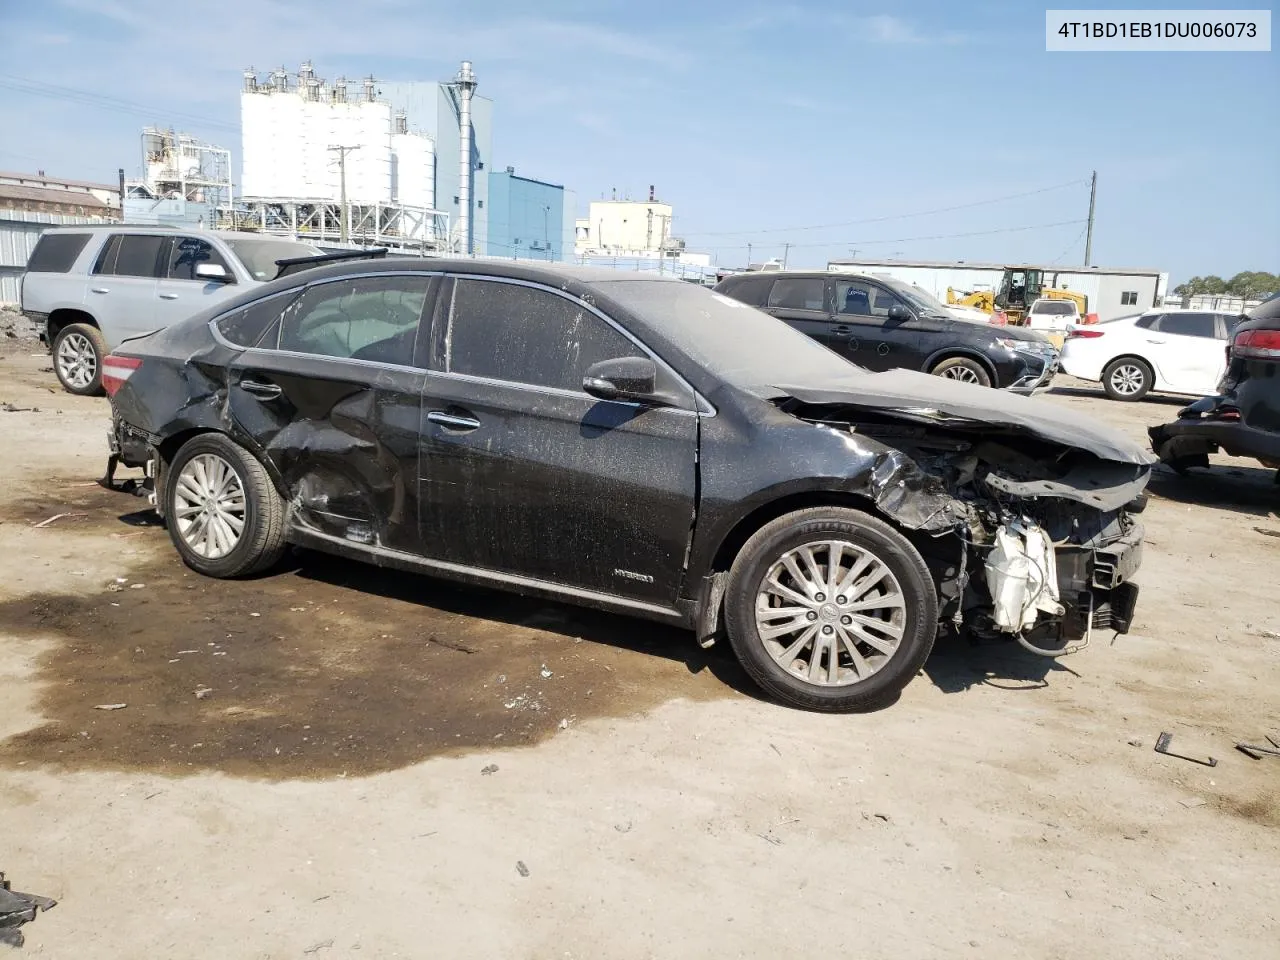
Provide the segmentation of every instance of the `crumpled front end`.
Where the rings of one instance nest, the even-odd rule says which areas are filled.
[[[1142,559],[1143,528],[1135,517],[1144,508],[1152,457],[1136,454],[1122,462],[1038,434],[1024,427],[992,426],[949,417],[934,424],[919,416],[829,404],[798,404],[792,401],[782,406],[794,415],[827,428],[842,429],[892,447],[894,455],[915,466],[918,477],[908,499],[921,502],[917,491],[930,491],[917,520],[900,505],[877,496],[877,507],[910,532],[938,583],[941,618],[977,636],[1012,638],[1036,653],[1055,657],[1081,648],[1094,628],[1128,632],[1139,590],[1132,581]]]

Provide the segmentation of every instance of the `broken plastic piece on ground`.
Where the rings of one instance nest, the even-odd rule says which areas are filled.
[[[1215,757],[1204,755],[1194,755],[1171,750],[1172,734],[1167,732],[1161,732],[1158,737],[1154,748],[1156,752],[1212,767],[1216,766],[1218,762]]]
[[[17,928],[34,920],[38,912],[46,911],[57,905],[57,901],[50,898],[11,890],[10,883],[0,871],[0,942],[19,947],[23,945],[23,937]]]
[[[61,519],[85,519],[88,515],[85,513],[66,512],[56,514],[38,523],[34,524],[34,528],[38,529],[47,527]]]

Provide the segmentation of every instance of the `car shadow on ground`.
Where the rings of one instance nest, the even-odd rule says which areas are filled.
[[[629,651],[657,656],[682,663],[693,676],[708,670],[718,681],[742,694],[761,700],[761,692],[740,667],[725,640],[706,650],[700,647],[691,631],[651,621],[435,578],[428,575],[382,568],[308,550],[295,550],[284,565],[272,573],[277,576],[285,572],[302,579],[316,581],[361,593],[419,605],[440,611],[483,621],[545,631]]]
[[[1091,399],[1107,399],[1106,394],[1101,386],[1094,387],[1053,385],[1044,394]],[[1153,393],[1149,393],[1138,402],[1182,408],[1194,402],[1193,398]],[[1111,401],[1119,403],[1123,401]]]
[[[1208,470],[1192,469],[1184,476],[1162,464],[1155,466],[1148,487],[1148,493],[1154,498],[1195,506],[1208,506],[1228,509],[1262,518],[1273,518],[1280,513],[1280,483],[1276,483],[1276,471],[1269,468],[1214,465]],[[1278,522],[1271,527],[1280,527]]]
[[[958,693],[980,685],[1013,692],[1042,689],[1049,686],[1049,673],[1065,672],[1077,675],[1064,661],[1031,653],[1012,641],[972,641],[962,636],[948,635],[940,638],[922,671],[942,693]]]

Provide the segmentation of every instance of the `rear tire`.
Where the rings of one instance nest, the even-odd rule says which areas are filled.
[[[985,367],[979,361],[965,357],[953,357],[944,360],[934,366],[929,372],[933,375],[948,379],[990,387],[992,383],[991,378]]]
[[[55,335],[52,346],[55,373],[60,383],[67,392],[81,396],[102,396],[104,392],[101,381],[103,360],[108,351],[101,331],[87,323],[73,323],[64,327]]]
[[[1109,398],[1122,401],[1138,401],[1147,395],[1154,383],[1154,376],[1150,365],[1134,356],[1115,359],[1104,368],[1102,376],[1102,384],[1105,392]]]
[[[852,712],[873,709],[894,698],[911,680],[929,657],[937,632],[937,590],[926,564],[912,544],[889,524],[852,508],[820,507],[797,511],[768,523],[749,539],[733,562],[725,597],[726,626],[732,648],[747,673],[762,689],[786,705],[822,712]]]
[[[221,433],[205,433],[184,443],[164,472],[164,514],[171,539],[186,565],[199,573],[216,578],[245,577],[276,565],[286,549],[286,504],[262,464],[254,456]]]

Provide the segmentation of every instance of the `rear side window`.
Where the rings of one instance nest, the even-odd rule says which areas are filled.
[[[430,279],[422,276],[385,276],[381,277],[360,277],[318,284],[308,288],[282,316],[279,339],[279,350],[345,359],[352,359],[408,366],[412,366],[417,333]]]
[[[290,291],[251,304],[225,316],[217,321],[218,332],[227,340],[236,346],[248,347],[261,346],[275,348],[277,339],[275,323],[284,309],[297,296],[297,291]]]
[[[223,267],[230,279],[234,282],[234,274],[220,253],[207,241],[193,237],[178,237],[173,239],[169,252],[166,275],[168,279],[187,280],[197,280],[194,269],[201,264],[211,264]]]
[[[1135,327],[1145,329],[1151,329],[1154,325],[1161,315],[1157,314],[1141,315],[1135,322]]]
[[[1212,339],[1216,337],[1216,331],[1213,313],[1169,313],[1162,316],[1156,329],[1164,333],[1197,337]]]
[[[824,310],[824,278],[778,278],[773,284],[768,300],[768,307],[784,309]]]
[[[110,238],[100,254],[94,270],[96,274],[133,277],[156,278],[160,272],[158,262],[161,248],[167,238],[159,236],[117,234]]]
[[[30,257],[27,267],[28,272],[61,273],[68,272],[90,238],[90,234],[54,233],[45,233],[38,241]]]
[[[756,306],[764,306],[767,302],[772,279],[765,277],[754,277],[733,282],[724,293],[741,302]]]
[[[640,348],[580,303],[541,289],[489,280],[457,279],[455,285],[447,339],[446,369],[450,372],[524,384],[581,392],[585,371],[596,362],[641,354]]]

